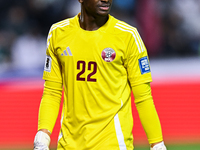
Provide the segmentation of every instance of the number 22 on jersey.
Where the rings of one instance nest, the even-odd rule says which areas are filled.
[[[91,61],[87,63],[84,61],[78,61],[77,64],[77,70],[80,70],[76,77],[77,81],[82,81],[95,82],[98,80],[94,78],[93,79],[93,74],[94,76],[97,72],[97,63],[92,61]],[[86,67],[90,72],[91,70],[91,73],[90,73],[85,77],[80,76],[86,72]]]

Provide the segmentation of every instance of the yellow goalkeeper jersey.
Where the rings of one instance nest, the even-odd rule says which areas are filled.
[[[131,86],[133,86],[152,81],[149,62],[146,49],[141,39],[137,29],[117,19],[110,15],[107,23],[97,30],[93,31],[87,31],[82,29],[79,24],[79,15],[74,17],[64,20],[53,25],[52,26],[48,35],[47,45],[46,60],[44,70],[43,79],[62,83],[64,87],[64,101],[62,113],[61,130],[58,142],[58,149],[75,150],[133,150],[133,139],[132,132],[133,122],[131,104]]]

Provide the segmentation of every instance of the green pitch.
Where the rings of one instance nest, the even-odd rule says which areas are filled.
[[[200,150],[200,144],[194,144],[192,145],[167,145],[167,150]],[[135,146],[134,150],[150,150],[150,148],[149,147],[145,147]],[[57,150],[55,149],[50,149],[53,150]]]
[[[191,145],[167,145],[167,150],[200,150],[200,144],[193,144]],[[149,150],[149,147],[143,147],[137,146],[137,148],[136,146],[134,150]]]

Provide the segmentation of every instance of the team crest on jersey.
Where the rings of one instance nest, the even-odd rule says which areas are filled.
[[[101,55],[103,60],[107,62],[111,62],[115,59],[116,55],[115,51],[111,48],[106,48],[102,51]]]

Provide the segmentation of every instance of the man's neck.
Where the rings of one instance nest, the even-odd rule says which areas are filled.
[[[82,12],[79,17],[79,23],[81,28],[85,30],[92,31],[97,30],[106,23],[108,19],[108,15],[106,16],[98,16],[100,17],[89,16],[85,14],[85,16]]]

